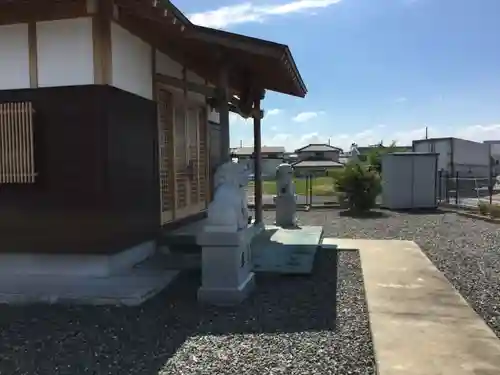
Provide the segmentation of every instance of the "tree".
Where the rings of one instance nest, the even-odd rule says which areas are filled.
[[[381,192],[381,186],[379,174],[368,169],[368,167],[359,163],[352,162],[347,164],[343,170],[338,174],[335,183],[335,189],[344,195],[351,211],[360,212],[365,212],[375,207],[377,197]]]
[[[381,164],[382,156],[388,153],[396,152],[399,150],[394,140],[389,146],[384,146],[382,140],[377,146],[373,147],[367,156],[367,162],[371,169],[381,174],[382,170]]]

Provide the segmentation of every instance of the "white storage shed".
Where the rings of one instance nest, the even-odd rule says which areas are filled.
[[[385,155],[382,158],[382,206],[389,209],[404,209],[437,208],[437,179],[438,157],[438,153],[416,152],[398,152]]]

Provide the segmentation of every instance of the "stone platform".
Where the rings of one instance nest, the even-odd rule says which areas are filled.
[[[318,248],[321,244],[323,235],[323,228],[320,226],[303,226],[291,229],[287,229],[275,226],[266,226],[264,231],[255,237],[251,244],[252,260],[254,265],[253,272],[273,272],[285,274],[310,274],[313,269],[315,255]]]
[[[179,274],[179,270],[169,268],[170,258],[163,254],[156,252],[156,246],[154,242],[148,242],[112,255],[48,255],[26,254],[3,254],[0,258],[0,303],[11,304],[44,303],[61,303],[103,305],[138,305],[162,290]]]

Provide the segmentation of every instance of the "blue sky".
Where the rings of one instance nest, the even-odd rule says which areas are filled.
[[[267,111],[263,124],[263,145],[282,145],[291,150],[311,142],[328,142],[347,149],[352,142],[364,145],[382,140],[389,143],[392,139],[403,145],[423,137],[427,125],[430,137],[453,136],[477,140],[500,139],[500,43],[499,0],[279,0],[184,0],[175,2],[195,23],[274,41],[289,45],[309,91],[305,100],[268,92],[263,105]],[[252,145],[252,125],[233,115],[231,119],[231,145]]]

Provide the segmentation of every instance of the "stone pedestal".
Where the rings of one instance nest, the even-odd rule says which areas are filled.
[[[291,227],[296,226],[297,221],[296,216],[296,195],[284,195],[280,196],[275,196],[276,214],[276,225],[282,227]]]
[[[206,228],[198,237],[198,244],[202,246],[202,284],[198,291],[198,300],[216,305],[231,305],[239,303],[245,299],[254,288],[255,284],[251,258],[250,242],[252,238],[258,231],[252,225],[246,229],[236,232],[218,231],[216,227]]]

